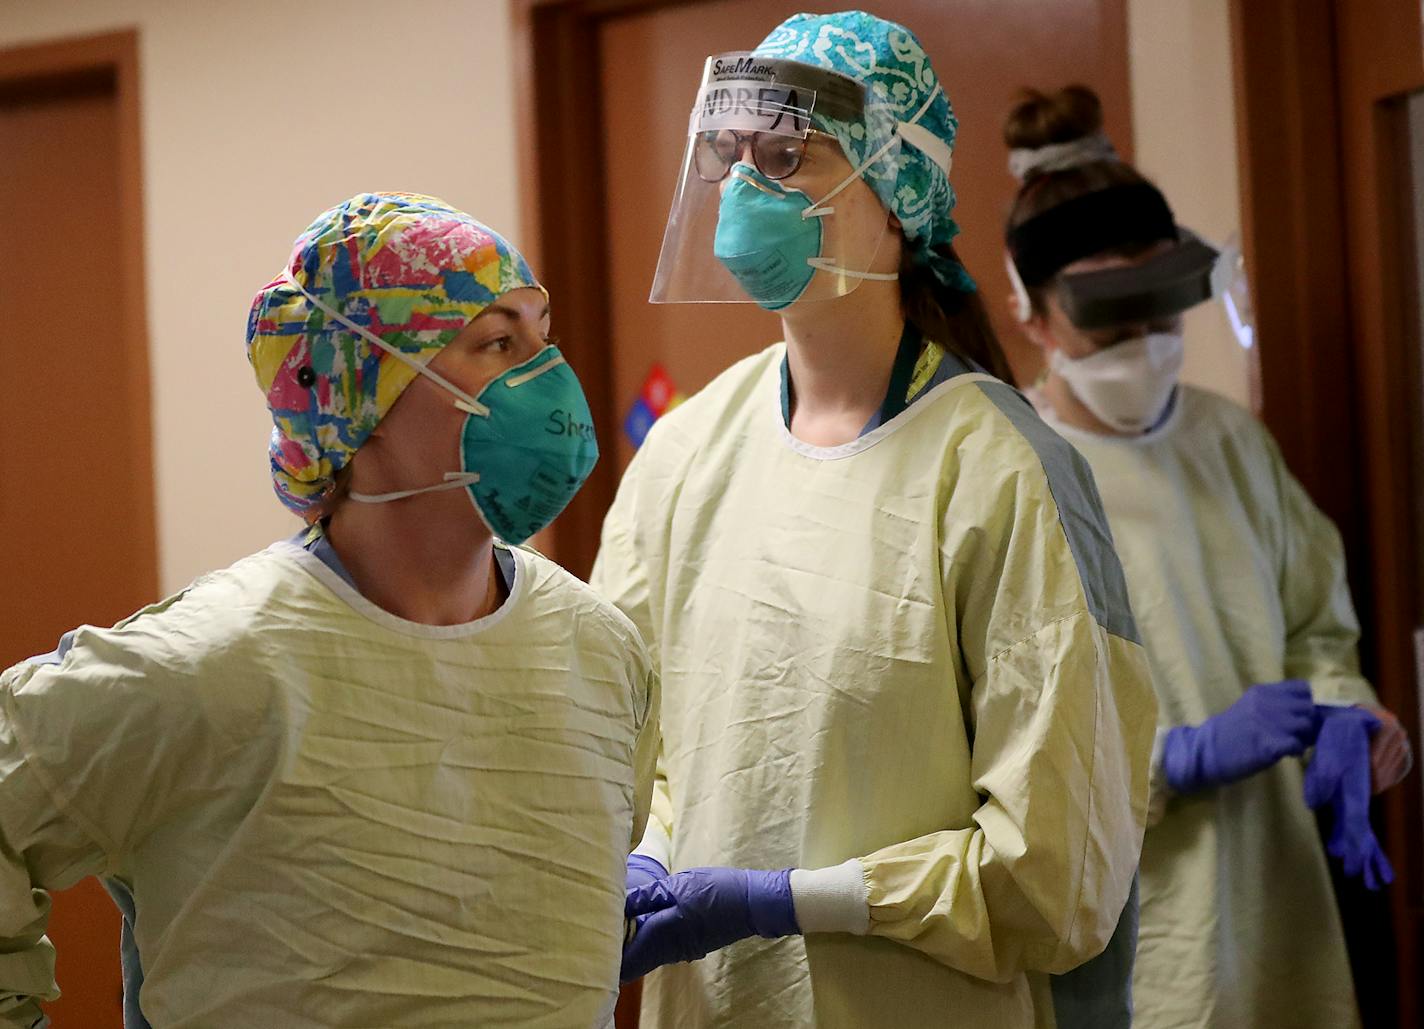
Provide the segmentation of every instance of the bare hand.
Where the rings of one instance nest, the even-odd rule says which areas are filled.
[[[1379,719],[1381,724],[1371,739],[1371,761],[1373,793],[1378,794],[1400,782],[1410,771],[1413,761],[1412,748],[1406,732],[1397,717],[1383,707],[1365,706],[1368,711]]]

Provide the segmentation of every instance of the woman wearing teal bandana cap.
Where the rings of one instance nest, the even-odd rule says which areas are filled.
[[[362,193],[324,213],[299,238],[283,271],[256,295],[248,325],[248,354],[275,421],[270,454],[276,493],[309,527],[109,629],[78,628],[52,653],[0,673],[0,978],[0,1024],[33,1024],[56,992],[43,889],[63,889],[85,875],[101,875],[124,915],[125,1026],[605,1026],[612,1018],[624,925],[623,865],[646,820],[656,753],[657,684],[636,629],[610,603],[521,543],[555,516],[581,484],[597,455],[581,387],[549,336],[549,298],[513,246],[473,218],[429,196]]]
[[[652,298],[658,301],[745,300],[779,312],[786,340],[735,366],[656,424],[628,471],[606,523],[593,582],[636,622],[650,645],[664,684],[663,742],[650,826],[629,864],[624,979],[648,974],[643,1024],[657,1027],[942,1025],[1126,1027],[1135,922],[1133,887],[1145,820],[1155,707],[1148,672],[1105,520],[1087,466],[994,371],[1003,365],[971,281],[950,250],[954,118],[927,57],[909,30],[859,12],[790,18],[753,52],[709,58]]]

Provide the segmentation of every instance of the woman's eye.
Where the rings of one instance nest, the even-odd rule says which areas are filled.
[[[492,339],[483,344],[482,349],[499,353],[504,353],[509,351],[513,345],[513,337],[505,336]]]

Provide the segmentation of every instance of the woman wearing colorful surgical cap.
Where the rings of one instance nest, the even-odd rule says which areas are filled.
[[[656,682],[634,626],[584,585],[520,543],[557,515],[597,458],[581,387],[548,336],[548,299],[521,256],[495,232],[432,197],[364,193],[323,213],[299,238],[286,268],[256,296],[248,325],[248,353],[274,417],[271,463],[278,497],[311,526],[107,630],[84,627],[67,635],[55,653],[8,669],[0,679],[0,1024],[28,1026],[41,1017],[39,1001],[56,996],[44,889],[64,889],[86,875],[101,875],[124,913],[125,1026],[603,1026],[611,1021],[622,940],[624,861],[644,827],[656,753]]]
[[[1015,303],[1027,334],[1046,351],[1049,372],[1033,393],[1044,417],[1083,453],[1098,480],[1153,673],[1160,708],[1150,819],[1142,857],[1140,934],[1134,984],[1137,1027],[1344,1027],[1359,1023],[1341,927],[1312,807],[1328,809],[1330,852],[1374,889],[1393,877],[1368,822],[1369,796],[1403,778],[1411,759],[1407,738],[1358,672],[1356,627],[1339,535],[1290,474],[1269,434],[1250,414],[1217,395],[1181,384],[1183,310],[1210,296],[1223,262],[1215,251],[1177,227],[1164,197],[1131,166],[1117,159],[1100,130],[1100,105],[1090,90],[1072,87],[1052,96],[1029,92],[1009,116],[1005,133],[1022,185],[1008,222],[1011,268],[1023,288]],[[1296,758],[1314,748],[1307,768]]]
[[[1087,467],[993,371],[1004,365],[971,280],[953,253],[949,171],[956,121],[922,47],[904,27],[857,12],[790,18],[753,52],[709,58],[654,290],[654,300],[750,300],[779,313],[786,340],[734,366],[658,423],[630,466],[606,523],[593,581],[640,626],[664,682],[663,744],[649,830],[629,864],[627,980],[649,972],[643,1023],[654,1026],[1126,1026],[1136,904],[1130,900],[1146,814],[1154,700],[1117,560]]]

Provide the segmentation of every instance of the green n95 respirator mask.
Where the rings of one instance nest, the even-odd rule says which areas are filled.
[[[466,414],[461,436],[461,470],[447,473],[441,483],[380,494],[350,493],[351,500],[364,503],[394,502],[428,493],[464,488],[480,517],[498,539],[520,545],[553,521],[578,492],[597,462],[598,452],[591,413],[578,379],[556,347],[548,344],[535,356],[495,377],[473,397],[429,368],[326,305],[289,277],[289,281],[311,304],[367,342],[408,365],[452,395],[455,406]]]

